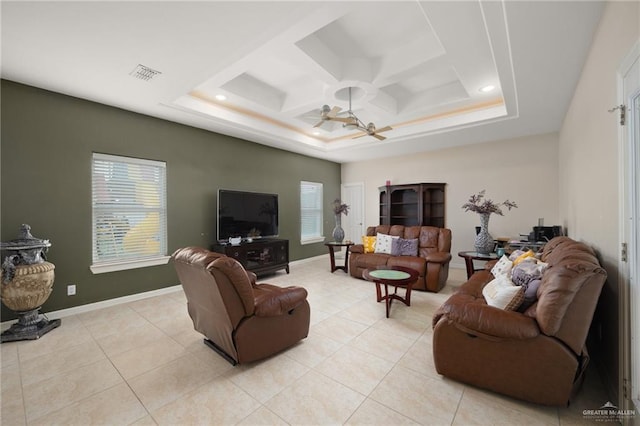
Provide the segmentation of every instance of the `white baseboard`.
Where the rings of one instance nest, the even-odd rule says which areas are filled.
[[[183,288],[179,284],[173,286],[136,294],[116,298],[98,302],[86,304],[60,310],[48,312],[44,313],[48,319],[57,319],[105,308],[135,301],[167,294],[179,291]],[[2,322],[0,326],[3,331],[8,328],[18,320],[8,321]]]
[[[172,293],[182,290],[181,284],[150,291],[116,298],[107,300],[73,307],[45,313],[48,319],[57,319],[79,314],[114,306],[135,301]],[[290,266],[301,265],[324,257],[328,257],[328,254],[293,261],[289,263]],[[14,319],[9,321],[1,322],[0,329],[3,331],[7,329],[13,324],[18,321]]]

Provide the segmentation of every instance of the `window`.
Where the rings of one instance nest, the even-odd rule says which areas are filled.
[[[94,274],[168,263],[167,248],[166,181],[166,164],[162,162],[94,153],[92,161],[92,210],[93,258],[91,270]]]
[[[300,185],[301,224],[301,244],[309,244],[324,241],[323,230],[323,209],[322,205],[323,197],[323,185],[319,183],[308,182],[302,181]]]

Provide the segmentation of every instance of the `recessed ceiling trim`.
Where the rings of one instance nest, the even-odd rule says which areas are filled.
[[[298,133],[302,135],[323,141],[327,141],[326,138],[321,137],[308,133],[312,130],[308,132],[303,130],[298,127],[289,124],[249,109],[237,106],[227,102],[223,103],[199,91],[191,91],[188,95],[194,98],[217,107],[232,111],[245,116],[276,126]]]

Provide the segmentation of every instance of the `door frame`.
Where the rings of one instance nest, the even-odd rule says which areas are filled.
[[[619,127],[619,194],[621,194],[619,209],[619,244],[620,254],[618,258],[619,318],[619,381],[618,385],[619,399],[619,407],[624,410],[631,410],[640,406],[640,345],[638,341],[640,334],[640,298],[640,267],[637,260],[640,253],[640,231],[634,221],[638,221],[640,216],[640,198],[636,184],[639,172],[635,163],[640,161],[640,150],[634,146],[634,123],[632,114],[637,112],[631,104],[631,90],[625,90],[625,81],[635,63],[640,61],[640,40],[638,40],[618,67],[618,105],[625,105],[627,119],[625,125]],[[623,243],[627,248],[627,261],[623,260],[622,251]],[[640,95],[640,87],[633,87],[633,97]]]

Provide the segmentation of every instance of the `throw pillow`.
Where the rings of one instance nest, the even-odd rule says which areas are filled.
[[[524,299],[524,287],[514,285],[506,275],[500,275],[490,282],[483,288],[482,293],[488,305],[496,307],[505,310],[514,310],[518,309]]]
[[[376,238],[375,250],[374,251],[375,253],[390,254],[392,253],[392,240],[400,238],[397,236],[393,237],[389,235],[385,234],[377,233]]]
[[[513,266],[515,266],[527,258],[531,257],[535,257],[535,253],[531,250],[528,251],[521,255],[513,261]]]
[[[418,256],[418,239],[409,239],[397,238],[392,241],[392,249],[391,254],[395,256]]]
[[[521,255],[525,253],[523,250],[521,250],[517,249],[519,250],[514,250],[509,256],[509,260],[513,261],[519,257]]]
[[[362,239],[362,243],[364,247],[364,252],[367,253],[374,253],[376,244],[376,237],[374,236],[363,236]]]
[[[516,285],[525,285],[536,279],[540,279],[548,264],[542,262],[538,262],[535,258],[528,258],[514,266],[511,272],[511,280]]]
[[[539,299],[537,297],[537,292],[539,287],[541,283],[541,279],[535,279],[531,281],[526,285],[522,286],[525,289],[524,294],[524,299],[521,305],[518,309],[519,312],[524,312]]]
[[[512,268],[512,263],[506,255],[503,255],[497,263],[492,267],[491,272],[495,277],[506,275],[508,276],[511,272]]]

